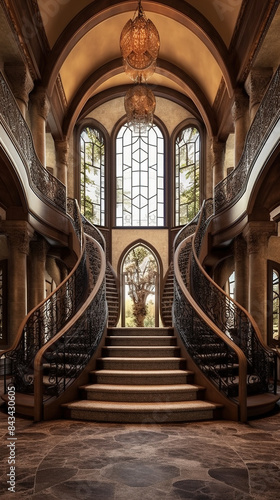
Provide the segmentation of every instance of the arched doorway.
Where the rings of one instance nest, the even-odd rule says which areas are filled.
[[[154,250],[149,247],[145,242],[139,241],[128,248],[124,253],[121,262],[120,273],[121,277],[122,291],[121,324],[122,327],[159,327],[159,288],[160,266],[159,259]]]

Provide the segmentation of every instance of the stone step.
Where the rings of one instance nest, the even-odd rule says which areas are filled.
[[[100,369],[90,373],[92,383],[122,385],[158,385],[163,384],[163,385],[186,384],[193,382],[193,372],[188,370],[111,370]]]
[[[107,370],[137,370],[135,371],[144,370],[175,370],[184,369],[186,366],[186,362],[184,358],[166,357],[168,358],[130,358],[105,357],[97,359],[97,367]]]
[[[180,354],[180,348],[176,346],[105,346],[103,349],[103,355],[111,357],[154,357],[163,357],[174,356],[178,357]]]
[[[115,328],[108,328],[107,332],[109,336],[123,336],[127,337],[136,336],[153,336],[151,337],[158,336],[174,336],[174,333],[172,328],[160,328],[162,327],[148,328],[145,327],[141,328],[121,328],[117,327]]]
[[[177,342],[176,337],[166,336],[111,336],[106,338],[106,345],[115,346],[176,346]]]
[[[165,385],[121,385],[99,384],[89,384],[81,387],[81,399],[121,402],[162,402],[195,400],[201,398],[205,389],[201,386],[189,384]]]
[[[221,405],[206,401],[201,400],[193,401],[185,401],[164,403],[148,402],[142,403],[116,402],[81,400],[62,405],[64,412],[64,417],[81,420],[105,422],[138,423],[148,424],[149,423],[160,423],[181,422],[210,420],[218,416]]]

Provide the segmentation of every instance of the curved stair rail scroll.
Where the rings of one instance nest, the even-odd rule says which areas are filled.
[[[81,253],[76,264],[65,280],[41,303],[32,310],[29,313],[23,321],[19,329],[14,345],[3,353],[1,357],[4,358],[4,386],[5,394],[7,391],[7,372],[12,379],[17,392],[28,393],[33,393],[33,367],[35,355],[42,346],[57,334],[57,333],[75,314],[83,302],[88,288],[88,275],[86,261],[85,245],[82,238],[79,210],[76,200],[68,200],[68,208],[73,218],[73,225],[75,228],[75,233],[80,243]]]
[[[105,278],[106,264],[105,254],[99,244],[91,236],[86,236],[87,242],[88,265],[91,283],[89,295],[69,324],[64,327],[56,336],[43,346],[36,356],[34,366],[34,415],[35,421],[40,421],[44,416],[44,404],[49,403],[57,398],[75,383],[79,376],[86,367],[90,359],[94,355],[106,327],[108,312],[106,297],[106,282]],[[48,366],[49,371],[48,375],[44,377],[44,365]],[[47,383],[44,390],[46,379]]]
[[[175,273],[174,286],[174,302],[173,306],[174,324],[188,352],[198,367],[217,389],[229,399],[231,395],[231,389],[234,385],[236,374],[236,364],[238,367],[239,384],[238,388],[239,406],[239,417],[241,421],[247,422],[247,391],[246,382],[247,362],[244,353],[228,338],[219,329],[196,303],[188,290],[189,282],[189,260],[192,248],[191,249],[193,236],[189,236],[188,238],[179,244],[176,250],[174,260],[174,269]]]
[[[160,303],[161,318],[163,323],[165,327],[172,326],[173,322],[172,317],[172,308],[174,292],[174,264],[172,259],[166,274],[164,279],[163,286]],[[177,234],[174,241],[173,246],[173,254],[172,258],[173,259],[176,249],[180,243],[184,240],[190,235],[194,233],[199,219],[200,212],[186,225],[181,228]]]
[[[275,125],[280,118],[280,67],[278,67],[269,85],[255,116],[254,120],[248,132],[243,153],[238,164],[230,174],[216,185],[215,190],[215,214],[226,208],[234,201],[237,201],[245,191],[248,178],[253,167],[254,162]]]
[[[256,323],[249,313],[233,299],[224,292],[210,277],[204,269],[199,260],[199,256],[202,243],[204,236],[207,235],[207,227],[210,222],[211,218],[207,212],[207,203],[205,203],[201,212],[200,222],[194,239],[192,245],[192,255],[190,264],[191,274],[191,293],[199,306],[219,328],[226,335],[243,351],[247,359],[248,367],[247,381],[248,387],[248,394],[273,392],[276,395],[277,383],[276,356],[275,352],[264,344],[261,333]]]
[[[117,325],[119,320],[120,314],[120,286],[118,278],[109,260],[107,260],[106,269],[106,294],[108,305],[108,326],[113,327]],[[88,220],[85,216],[81,215],[84,229],[85,233],[93,237],[100,245],[106,256],[106,242],[104,237],[99,229]]]
[[[21,157],[30,181],[30,185],[35,192],[45,199],[46,199],[57,207],[65,212],[66,208],[66,189],[65,185],[45,168],[43,166],[37,156],[35,151],[31,132],[18,106],[11,90],[2,73],[0,71],[0,119],[4,126],[8,127],[12,139]]]

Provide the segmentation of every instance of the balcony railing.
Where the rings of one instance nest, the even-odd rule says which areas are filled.
[[[66,189],[65,185],[50,173],[47,169],[43,167],[35,152],[32,135],[28,126],[19,109],[13,94],[10,89],[2,73],[0,71],[0,120],[5,128],[8,128],[10,137],[20,156],[25,167],[29,180],[31,188],[42,198],[50,202],[61,210],[66,211]]]
[[[234,201],[239,200],[246,188],[247,181],[254,164],[260,153],[266,141],[275,125],[280,118],[280,66],[275,73],[269,85],[265,95],[259,107],[252,124],[248,132],[244,148],[243,153],[238,164],[227,177],[217,184],[214,195],[215,207],[215,214],[225,209]]]

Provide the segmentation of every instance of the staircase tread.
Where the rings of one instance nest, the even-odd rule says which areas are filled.
[[[140,357],[142,358],[136,357],[127,357],[123,356],[119,357],[115,357],[105,356],[107,357],[98,358],[98,361],[120,361],[124,361],[131,362],[133,361],[138,363],[145,362],[162,361],[185,361],[185,358],[181,357],[172,356],[166,357]]]
[[[34,395],[32,394],[27,394],[15,392],[15,402],[16,406],[18,405],[22,405],[30,407],[34,407]],[[2,394],[1,397],[3,401],[7,402],[9,397],[8,394]]]
[[[100,374],[121,375],[134,375],[139,374],[144,376],[145,375],[156,375],[154,374],[161,375],[184,374],[192,374],[195,372],[188,370],[181,369],[173,370],[175,369],[157,370],[117,370],[105,369],[101,369],[99,370],[92,371],[89,373],[94,374]]]
[[[129,411],[136,412],[156,410],[155,411],[161,410],[165,411],[172,410],[201,410],[214,409],[224,407],[221,404],[203,400],[171,402],[145,402],[141,403],[131,402],[119,402],[84,400],[78,400],[70,403],[66,403],[61,406],[66,407],[69,409],[102,410]]]
[[[280,394],[267,393],[263,393],[261,394],[253,395],[247,397],[247,406],[248,408],[258,406],[266,405],[269,403],[277,402],[280,398]],[[237,396],[236,401],[240,400]]]
[[[115,391],[128,392],[132,391],[139,392],[143,391],[145,392],[176,391],[197,391],[206,389],[202,386],[191,384],[184,384],[156,385],[123,385],[103,384],[99,384],[89,384],[79,387],[84,390],[91,391],[98,391],[117,392]]]

